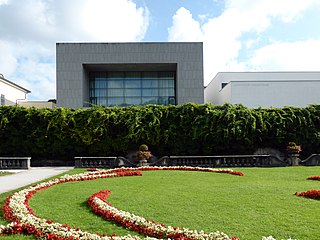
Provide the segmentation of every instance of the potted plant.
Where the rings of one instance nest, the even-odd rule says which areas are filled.
[[[299,165],[300,160],[299,155],[300,157],[300,152],[302,151],[301,146],[296,144],[295,142],[289,142],[286,149],[287,150],[289,163],[290,164],[293,166],[295,166]]]
[[[148,146],[146,144],[142,144],[141,146],[140,144],[139,151],[137,153],[137,157],[139,160],[139,166],[148,166],[148,160],[151,159],[152,156],[151,151],[148,150]]]
[[[289,142],[287,148],[287,152],[290,153],[295,154],[299,154],[301,151],[301,147],[300,145],[296,145],[296,143],[294,142]]]

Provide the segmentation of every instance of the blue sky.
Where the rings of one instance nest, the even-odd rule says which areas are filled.
[[[134,2],[139,6],[147,6],[150,12],[150,16],[149,27],[143,40],[146,41],[168,41],[168,29],[172,24],[172,16],[174,16],[176,12],[179,8],[183,7],[190,10],[197,20],[201,21],[202,20],[198,17],[207,15],[212,17],[217,16],[220,14],[224,6],[223,1],[203,0],[199,1],[189,0],[182,0],[178,1],[172,0],[139,0]],[[210,9],[210,11],[207,10]]]
[[[320,0],[198,0],[45,0],[0,0],[0,72],[8,79],[32,91],[28,100],[48,100],[56,97],[55,48],[56,42],[112,42],[183,41],[202,41],[204,46],[204,85],[207,85],[218,72],[227,71],[320,71]]]

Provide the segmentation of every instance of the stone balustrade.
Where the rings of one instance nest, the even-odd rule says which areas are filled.
[[[116,167],[116,163],[117,157],[74,157],[75,161],[75,167],[78,168],[112,168]]]
[[[177,166],[212,167],[265,167],[286,166],[288,163],[284,162],[276,157],[269,155],[224,155],[222,156],[165,156],[153,162],[148,162],[148,165],[153,166]],[[91,167],[102,168],[129,167],[135,167],[140,164],[134,162],[129,159],[122,157],[75,157],[75,167],[89,168]]]
[[[31,157],[0,157],[0,169],[2,170],[19,169],[29,169],[30,167],[30,165]]]
[[[270,155],[223,155],[221,156],[172,156],[168,157],[167,161],[169,166],[188,166],[209,167],[267,167],[282,166],[286,166],[286,163],[275,157]]]
[[[307,158],[301,161],[300,164],[306,166],[320,166],[320,154],[313,154],[311,155]]]

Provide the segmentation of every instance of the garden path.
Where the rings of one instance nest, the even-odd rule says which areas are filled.
[[[0,177],[0,194],[31,184],[45,179],[62,173],[70,170],[74,168],[72,167],[32,167],[31,169],[27,170],[22,170],[18,171],[14,174],[3,176]]]

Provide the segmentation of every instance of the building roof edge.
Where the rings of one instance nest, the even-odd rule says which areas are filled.
[[[20,86],[19,85],[12,82],[3,77],[4,76],[0,74],[0,81],[4,82],[5,83],[18,89],[19,90],[20,90],[26,93],[26,94],[31,93],[31,91],[27,89]]]

